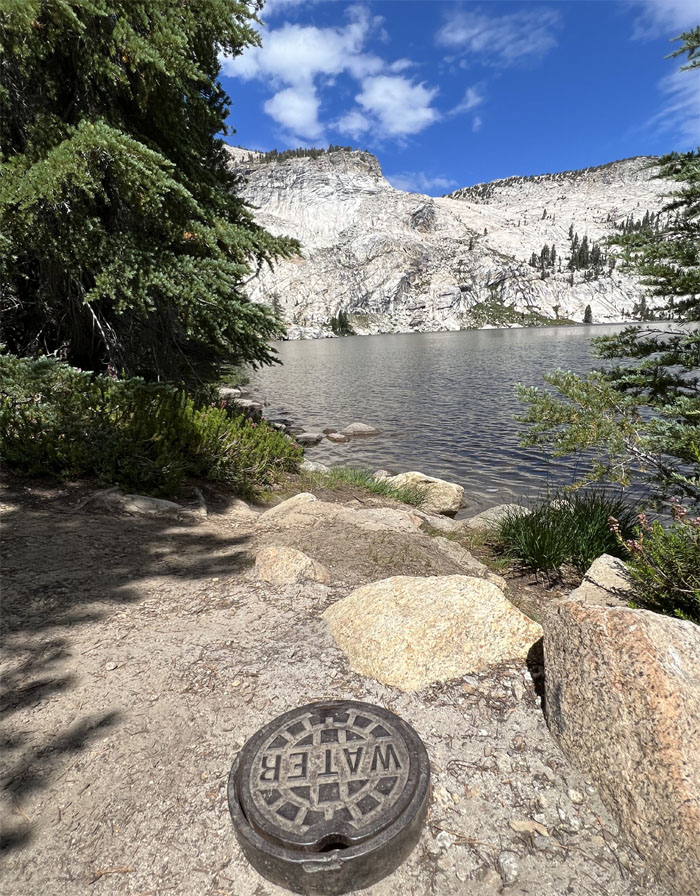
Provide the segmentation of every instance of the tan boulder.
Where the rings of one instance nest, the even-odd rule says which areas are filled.
[[[367,436],[380,434],[380,430],[370,425],[358,422],[354,422],[340,431],[347,436]]]
[[[360,587],[327,609],[323,615],[339,648],[345,653],[354,671],[406,691],[416,690],[430,683],[484,670],[493,665],[511,660],[524,661],[531,647],[542,636],[541,628],[512,605],[497,586],[482,579],[469,576],[441,576],[422,578],[396,576]]]
[[[526,515],[532,512],[529,509],[520,505],[512,503],[505,503],[490,508],[468,519],[463,522],[464,528],[474,531],[479,531],[488,532],[497,528],[505,517],[511,514],[521,514]]]
[[[455,514],[463,504],[464,488],[455,483],[448,482],[416,471],[411,471],[391,477],[386,481],[393,486],[401,488],[413,488],[419,491],[425,497],[421,509],[429,513]]]
[[[570,599],[592,605],[626,606],[632,598],[633,587],[628,577],[625,562],[608,554],[603,554],[594,561],[588,569],[580,586],[570,594]]]
[[[388,531],[393,532],[415,533],[422,521],[409,510],[385,507],[369,508],[356,508],[318,500],[310,493],[302,493],[275,506],[258,517],[257,525],[258,529],[283,528],[314,528],[330,524],[356,527],[372,532]]]
[[[296,583],[305,580],[309,580],[328,585],[331,580],[331,574],[328,568],[299,550],[285,546],[272,545],[263,548],[256,554],[255,567],[258,578],[269,583],[280,585]]]
[[[602,796],[630,840],[677,896],[696,892],[700,875],[700,626],[637,609],[588,606],[570,599],[546,614],[544,642],[547,722],[567,757],[595,782]]]

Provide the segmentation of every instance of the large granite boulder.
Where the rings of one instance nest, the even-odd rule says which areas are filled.
[[[391,477],[385,481],[398,488],[413,488],[420,492],[424,497],[422,508],[425,512],[443,514],[455,514],[463,504],[464,491],[463,487],[416,471],[411,471]]]
[[[548,725],[568,758],[593,779],[624,832],[678,896],[697,893],[700,879],[700,628],[694,624],[645,611],[587,605],[569,599],[548,613],[544,622],[546,710]]]
[[[541,628],[512,605],[497,586],[481,578],[455,575],[451,576],[421,577],[397,576],[362,586],[327,609],[323,615],[339,648],[345,653],[354,671],[405,691],[417,690],[430,683],[484,670],[508,660],[524,662],[530,649],[541,636]]]
[[[290,584],[310,580],[329,585],[331,581],[331,574],[327,567],[297,549],[285,546],[270,545],[261,549],[257,554],[255,560],[256,573],[259,579],[278,585]]]

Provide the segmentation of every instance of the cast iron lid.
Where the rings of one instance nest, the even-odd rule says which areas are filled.
[[[380,707],[354,701],[330,701],[309,704],[286,713],[263,727],[244,745],[232,771],[229,787],[229,802],[234,823],[246,823],[272,847],[309,854],[356,846],[375,838],[384,841],[389,828],[415,827],[416,815],[426,811],[429,782],[429,766],[426,751],[416,732],[399,717]]]

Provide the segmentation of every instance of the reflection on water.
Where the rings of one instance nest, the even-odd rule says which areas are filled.
[[[265,402],[267,418],[286,417],[310,430],[341,428],[355,421],[371,424],[382,430],[382,435],[338,444],[325,441],[306,450],[307,458],[333,465],[346,465],[397,472],[416,470],[463,484],[469,510],[540,493],[550,486],[569,484],[576,469],[571,459],[549,460],[542,451],[518,446],[518,426],[512,417],[524,409],[515,396],[514,384],[543,385],[542,375],[558,367],[583,374],[596,365],[590,349],[590,337],[618,331],[619,326],[518,329],[389,335],[280,343],[277,347],[283,366],[256,372],[250,385],[254,395]]]

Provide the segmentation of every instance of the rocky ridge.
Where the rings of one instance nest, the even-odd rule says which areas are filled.
[[[320,155],[266,162],[254,154],[231,148],[232,162],[241,177],[241,195],[254,208],[256,220],[273,233],[297,236],[302,245],[302,255],[261,270],[247,283],[251,300],[271,304],[287,323],[289,339],[332,336],[330,321],[343,311],[356,334],[449,330],[489,326],[520,326],[558,320],[582,321],[589,305],[594,323],[616,322],[632,314],[643,293],[638,279],[606,264],[594,279],[591,272],[566,270],[571,248],[570,229],[593,244],[602,240],[631,215],[635,220],[659,211],[669,184],[654,178],[653,159],[645,157],[627,159],[596,168],[531,177],[516,177],[468,187],[441,198],[397,191],[384,178],[377,158],[364,151],[335,151]],[[533,253],[539,256],[544,245],[555,246],[560,263],[544,273],[528,264]]]

